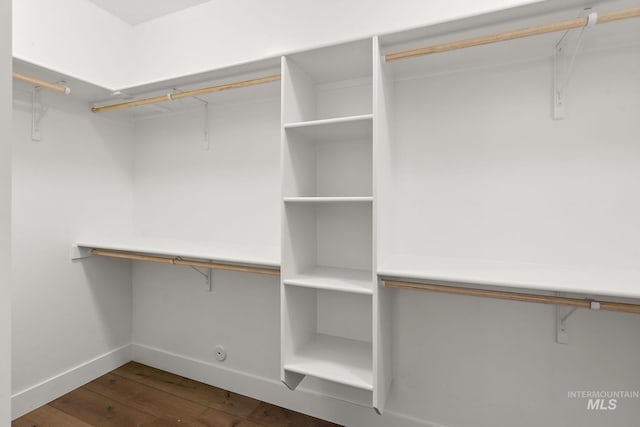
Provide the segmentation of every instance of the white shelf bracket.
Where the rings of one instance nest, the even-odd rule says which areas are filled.
[[[72,261],[80,260],[83,259],[88,258],[93,256],[91,252],[91,248],[74,245],[72,245],[70,253],[70,257]]]
[[[566,91],[564,85],[563,87],[564,76],[565,52],[563,46],[557,45],[555,49],[553,62],[554,72],[554,90],[553,94],[554,98],[553,103],[553,118],[556,120],[560,120],[566,118]]]
[[[208,291],[211,292],[213,291],[212,282],[212,269],[208,269],[207,272],[205,272],[195,267],[191,266],[189,266],[189,267],[197,272],[202,275],[205,279],[205,283],[208,287]]]
[[[566,31],[555,47],[553,63],[554,79],[553,98],[553,119],[558,120],[566,118],[567,110],[567,96],[568,88],[575,61],[582,42],[585,30],[595,25],[598,20],[598,14],[595,12],[590,12],[590,9],[585,9],[584,13],[588,13],[587,25],[578,30],[572,30]]]
[[[208,102],[203,100],[204,104],[204,118],[203,141],[203,151],[208,151],[210,148],[210,130],[209,132],[210,127],[209,106]],[[199,99],[201,98],[196,98]]]
[[[32,97],[32,126],[31,137],[32,141],[38,142],[41,141],[41,122],[45,115],[47,110],[42,103],[42,93],[41,95],[42,88],[38,86],[33,88]]]
[[[569,340],[567,326],[567,321],[572,314],[579,308],[577,307],[567,307],[559,305],[556,305],[556,342],[559,344],[568,344]],[[600,310],[600,302],[588,299],[587,300],[589,303],[589,310]],[[560,297],[560,292],[556,294]]]
[[[192,269],[201,275],[205,278],[205,283],[208,287],[208,291],[211,292],[213,291],[212,280],[213,270],[211,269],[207,269],[206,272],[200,269],[193,266],[188,266]],[[176,259],[182,260],[181,256]]]
[[[569,340],[566,322],[570,316],[578,309],[575,307],[568,309],[565,307],[560,305],[556,305],[556,342],[559,344],[568,344]]]
[[[210,125],[209,106],[209,102],[202,98],[197,96],[193,96],[194,99],[202,103],[204,107],[203,114],[204,114],[203,121],[203,137],[202,150],[207,152],[210,148]],[[182,93],[183,91],[177,88],[173,88],[174,93]],[[173,98],[170,93],[166,96],[173,102]]]

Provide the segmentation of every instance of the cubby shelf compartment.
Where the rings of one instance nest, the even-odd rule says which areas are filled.
[[[373,292],[367,294],[361,293],[345,292],[341,290],[284,285],[281,292],[282,302],[281,308],[283,319],[281,334],[283,338],[282,357],[282,379],[290,388],[294,388],[306,376],[342,386],[349,386],[360,390],[371,391],[373,383],[372,304]]]
[[[284,200],[285,203],[373,203],[373,197],[369,196],[344,196],[346,197],[339,196],[341,197],[285,197]]]
[[[372,56],[371,41],[367,39],[291,55],[282,58],[282,80],[283,122],[288,123],[328,119],[372,113]]]
[[[372,134],[373,120],[372,113],[363,115],[317,120],[284,124],[284,128],[288,133],[300,135],[315,140],[331,141],[342,140],[365,139],[371,138]]]
[[[285,231],[288,236],[283,248],[285,257],[290,261],[284,270],[288,272],[282,279],[287,279],[291,276],[309,271],[319,267],[330,267],[361,270],[372,270],[372,204],[368,202],[340,202],[338,203],[285,203]]]
[[[372,349],[372,343],[318,333],[312,336],[310,340],[299,348],[284,365],[285,370],[334,382],[366,390],[373,390]]]
[[[283,280],[284,285],[305,287],[346,292],[371,295],[373,294],[373,280],[371,271],[343,268],[321,267],[317,267],[313,269],[293,276]]]
[[[372,181],[372,159],[373,153],[371,137],[367,137],[360,129],[357,133],[351,130],[341,133],[348,139],[336,138],[339,132],[333,132],[332,138],[327,138],[317,135],[317,139],[310,138],[297,131],[302,127],[294,131],[288,131],[284,136],[284,172],[285,178],[284,197],[313,197],[372,196],[373,192]]]

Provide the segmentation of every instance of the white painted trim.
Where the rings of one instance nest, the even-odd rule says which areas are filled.
[[[372,408],[361,407],[320,394],[299,386],[295,391],[291,391],[278,380],[224,367],[217,363],[212,363],[169,352],[134,342],[131,346],[131,353],[134,361],[166,371],[279,406],[351,427],[445,427],[441,425],[421,420],[389,410],[385,411],[383,416],[378,416]]]
[[[13,394],[11,399],[12,413],[12,419],[15,419],[95,379],[126,363],[131,361],[131,345],[127,344],[54,376],[40,383]]]

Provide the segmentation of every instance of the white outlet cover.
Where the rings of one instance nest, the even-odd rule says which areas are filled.
[[[215,356],[218,361],[223,361],[225,360],[227,355],[226,351],[222,345],[217,345],[215,348]]]

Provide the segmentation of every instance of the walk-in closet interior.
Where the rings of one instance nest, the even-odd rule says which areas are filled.
[[[187,7],[137,23],[108,12],[101,1],[0,0],[0,136],[0,384],[0,425],[14,419],[132,360],[342,425],[356,427],[633,426],[640,417],[640,1],[584,1],[536,0],[349,2],[229,0],[191,1]]]

